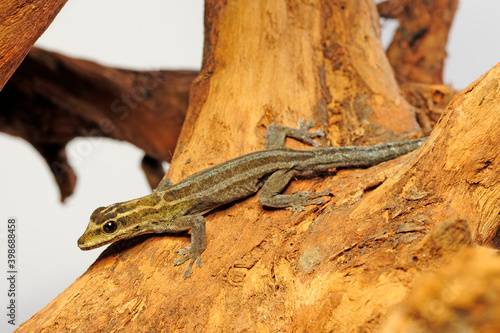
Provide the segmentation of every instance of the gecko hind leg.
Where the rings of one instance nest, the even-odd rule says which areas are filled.
[[[265,145],[265,148],[268,149],[280,148],[285,147],[285,141],[286,137],[289,137],[310,145],[318,148],[321,144],[312,138],[317,137],[321,137],[325,135],[323,131],[319,131],[311,132],[309,130],[314,127],[314,123],[311,119],[307,122],[303,119],[298,122],[298,128],[292,128],[275,124],[270,124],[267,129]]]
[[[319,205],[325,202],[323,199],[318,197],[330,196],[330,188],[320,192],[315,192],[303,191],[292,194],[280,194],[290,181],[297,173],[292,170],[278,170],[269,177],[262,187],[258,201],[264,206],[276,208],[283,208],[290,207],[295,211],[301,211],[305,210],[305,207],[309,205]]]

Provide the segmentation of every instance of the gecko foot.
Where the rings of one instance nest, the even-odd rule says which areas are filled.
[[[321,137],[325,135],[323,131],[319,130],[320,131],[310,132],[308,131],[315,126],[314,121],[310,120],[306,123],[306,119],[301,119],[298,123],[298,131],[297,135],[300,136],[300,140],[311,145],[315,147],[319,147],[320,145],[321,144],[312,138],[317,137]]]
[[[324,199],[318,197],[325,196],[329,196],[331,188],[320,192],[312,192],[304,191],[292,194],[290,200],[290,206],[292,210],[297,212],[304,211],[306,206],[311,205],[319,205],[324,203]]]
[[[201,253],[197,253],[194,251],[192,251],[190,247],[186,247],[185,249],[180,249],[175,251],[181,255],[186,255],[183,257],[175,260],[174,262],[174,266],[181,265],[187,261],[187,260],[191,260],[187,268],[182,275],[184,277],[182,278],[187,278],[191,276],[191,272],[193,264],[196,262],[196,266],[198,267],[202,267],[203,263],[201,257]]]

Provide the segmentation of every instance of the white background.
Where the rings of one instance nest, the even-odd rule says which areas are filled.
[[[17,324],[24,322],[47,304],[68,286],[93,263],[103,249],[84,252],[77,247],[76,241],[86,228],[89,216],[95,208],[149,194],[150,190],[140,167],[142,151],[130,144],[111,140],[74,139],[67,149],[78,178],[76,190],[64,205],[59,203],[59,193],[48,167],[40,155],[23,140],[0,133],[0,241],[0,272],[6,272],[6,226],[8,217],[18,218],[18,274]],[[129,0],[72,0],[67,3],[50,27],[36,45],[74,57],[89,59],[105,65],[135,69],[155,70],[160,69],[199,69],[201,64],[203,36],[203,0],[149,0],[140,2]],[[500,0],[461,0],[447,48],[449,56],[445,70],[445,83],[461,90],[500,61]],[[7,324],[7,279],[1,279],[0,292],[0,332],[10,332],[15,328]],[[383,39],[388,40],[395,24],[382,20]]]

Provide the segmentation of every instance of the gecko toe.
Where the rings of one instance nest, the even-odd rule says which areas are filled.
[[[203,263],[200,255],[196,260],[196,266],[201,268],[203,265]]]
[[[324,200],[320,198],[312,200],[311,200],[307,202],[309,206],[310,205],[320,205],[324,203]]]
[[[183,258],[175,259],[174,262],[174,266],[182,265],[184,263],[190,258],[188,257],[181,257]]]
[[[201,268],[203,265],[203,263],[200,255],[196,255],[191,257],[190,256],[191,259],[188,266],[182,275],[184,279],[190,278],[192,269],[193,264],[196,264],[196,266]],[[186,260],[183,260],[186,261],[189,259],[189,257],[181,258]]]
[[[330,196],[331,188],[328,188],[324,190],[323,191],[314,193],[315,194],[314,198],[315,197]]]
[[[184,248],[186,249],[180,249],[175,251],[180,255],[186,255],[190,252],[190,248],[188,247]]]
[[[299,205],[293,205],[291,208],[292,211],[296,212],[300,212],[305,210],[305,206]]]
[[[188,266],[182,275],[185,279],[191,276],[191,273],[193,264],[196,264],[197,267],[202,267],[203,263],[201,257],[201,253],[197,253],[190,248],[192,247],[185,247],[187,248],[177,250],[175,251],[179,254],[184,256],[182,257],[174,260],[174,266],[183,265],[186,261],[190,260]]]
[[[182,275],[184,279],[186,279],[190,277],[191,275],[192,268],[193,262],[195,260],[191,260],[191,261],[186,269],[183,273]]]
[[[306,119],[303,118],[299,120],[298,124],[297,124],[299,129],[308,131],[309,129],[314,127],[314,121],[311,119],[306,122]]]

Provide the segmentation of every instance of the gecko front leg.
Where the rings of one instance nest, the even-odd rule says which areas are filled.
[[[271,175],[263,185],[259,198],[259,202],[264,206],[276,208],[283,208],[290,207],[295,211],[301,211],[305,210],[305,207],[309,205],[320,205],[325,201],[320,196],[328,196],[331,190],[329,189],[319,192],[315,192],[303,191],[288,195],[284,194],[280,194],[290,181],[297,173],[293,170],[278,170]]]
[[[177,220],[179,224],[185,225],[184,231],[185,230],[191,229],[191,246],[184,249],[180,249],[175,252],[185,256],[174,261],[174,266],[180,265],[189,260],[191,260],[187,268],[182,275],[184,279],[190,277],[193,264],[196,263],[196,266],[202,267],[203,263],[200,255],[205,251],[205,218],[200,215],[189,215],[180,218]]]

